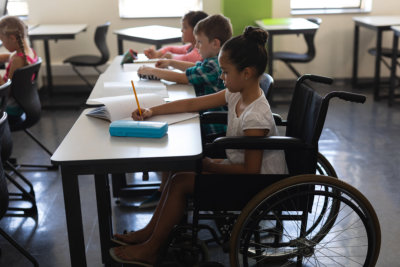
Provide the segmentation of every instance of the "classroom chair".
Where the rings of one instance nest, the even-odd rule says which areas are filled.
[[[280,51],[282,52],[274,52],[272,56],[273,60],[279,60],[283,62],[296,76],[298,78],[302,75],[293,67],[292,63],[307,63],[313,60],[316,54],[316,50],[314,42],[315,34],[316,36],[316,31],[312,33],[307,33],[303,34],[305,41],[307,45],[307,51],[304,53],[286,52]],[[317,18],[306,18],[311,22],[316,23],[314,24],[320,25],[323,19]]]
[[[9,194],[7,186],[7,183],[5,179],[5,173],[2,164],[0,164],[0,220],[4,217],[8,209],[9,199]],[[39,266],[37,260],[25,249],[20,245],[0,227],[0,235],[8,241],[12,245],[22,254],[35,266]],[[7,113],[3,111],[0,121],[0,137],[3,141],[5,131],[8,126]]]
[[[106,37],[110,23],[111,22],[105,22],[107,23],[97,26],[95,33],[94,39],[96,46],[100,52],[101,56],[93,55],[79,55],[70,57],[64,60],[64,63],[70,63],[74,71],[91,89],[94,87],[83,75],[83,74],[78,71],[77,67],[93,67],[101,75],[101,71],[97,67],[103,65],[109,60],[110,53],[109,55],[109,50],[107,46]]]
[[[40,57],[37,62],[18,69],[14,72],[11,85],[11,94],[23,111],[22,116],[8,116],[9,125],[12,132],[17,131],[23,131],[51,157],[52,152],[41,143],[33,134],[29,129],[29,128],[33,126],[40,120],[41,112],[41,107],[36,80],[37,80],[39,70],[42,62]],[[53,169],[56,168],[52,165],[19,164],[20,166],[29,167],[41,167],[49,169]]]
[[[6,177],[14,186],[19,192],[8,192],[10,202],[28,203],[28,205],[10,206],[8,208],[9,211],[8,216],[13,216],[32,217],[36,218],[37,214],[37,209],[35,195],[34,191],[33,186],[29,180],[9,161],[11,156],[13,143],[12,142],[11,134],[8,122],[2,127],[1,144],[1,159],[2,166],[5,166],[11,172],[5,172]],[[8,80],[6,83],[0,86],[0,114],[3,114],[6,108],[6,104],[9,93],[9,90],[11,86],[11,80]],[[15,179],[18,178],[22,181],[23,185]],[[28,190],[24,189],[28,186]]]
[[[391,70],[391,63],[393,52],[392,48],[382,48],[381,52],[381,56],[380,59],[383,64],[390,70]],[[375,47],[368,49],[368,53],[375,57],[376,57],[376,49]],[[393,93],[389,93],[389,106],[392,105],[394,96],[394,93],[392,92]],[[400,68],[400,60],[399,62],[400,54],[400,50],[398,50],[397,53],[396,67],[399,66]],[[399,78],[397,77],[398,79],[396,80],[399,80]]]

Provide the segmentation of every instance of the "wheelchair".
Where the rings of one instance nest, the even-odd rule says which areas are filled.
[[[375,266],[380,251],[381,237],[379,221],[371,204],[357,189],[338,179],[335,170],[326,158],[318,152],[318,143],[324,124],[330,99],[334,98],[361,103],[365,102],[365,96],[346,92],[333,91],[322,97],[312,89],[308,82],[330,84],[333,79],[312,75],[304,75],[297,80],[286,122],[275,115],[276,124],[286,126],[286,136],[258,137],[220,137],[205,146],[204,153],[234,149],[261,149],[284,150],[289,173],[284,175],[253,174],[235,175],[197,173],[192,203],[193,207],[193,216],[191,224],[178,226],[173,232],[166,250],[176,250],[175,266],[217,266],[215,262],[208,264],[207,243],[216,242],[229,254],[230,266]],[[220,113],[205,113],[202,122],[223,122],[224,115]],[[200,240],[200,231],[206,229],[211,233],[212,239]],[[199,220],[212,220],[217,226],[217,230],[207,224],[200,224]],[[156,265],[163,266],[160,259]]]

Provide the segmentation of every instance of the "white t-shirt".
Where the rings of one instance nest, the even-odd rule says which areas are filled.
[[[238,118],[236,114],[236,105],[241,97],[240,93],[232,93],[227,90],[225,96],[228,107],[228,123],[226,136],[244,136],[244,130],[251,129],[269,129],[268,136],[272,136],[279,135],[269,104],[263,92],[261,96],[248,106],[245,109]],[[287,173],[284,151],[276,150],[264,150],[260,174],[283,174]],[[244,163],[244,150],[234,149],[229,149],[226,151],[227,157],[226,163]]]

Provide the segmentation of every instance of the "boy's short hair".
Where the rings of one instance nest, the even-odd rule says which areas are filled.
[[[203,19],[197,23],[194,29],[194,34],[203,33],[210,41],[214,39],[218,39],[221,46],[228,40],[232,37],[232,26],[229,18],[218,14],[209,16]]]

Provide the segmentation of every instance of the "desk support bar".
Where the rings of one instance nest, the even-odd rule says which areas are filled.
[[[359,41],[359,25],[355,24],[354,34],[354,38],[353,57],[353,67],[352,82],[352,86],[355,88],[357,86],[358,78],[358,59]]]

